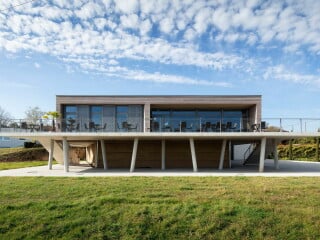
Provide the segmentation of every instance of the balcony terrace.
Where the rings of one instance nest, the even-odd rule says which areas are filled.
[[[150,129],[143,130],[136,127],[142,123],[136,122],[127,122],[129,121],[117,122],[92,121],[89,119],[60,119],[56,120],[40,119],[31,121],[26,119],[0,119],[0,132],[5,133],[40,133],[44,132],[49,133],[57,132],[66,133],[113,133],[134,132],[138,133],[146,132],[163,133],[167,132],[178,133],[222,133],[231,132],[235,133],[256,132],[273,132],[308,133],[315,133],[320,132],[320,118],[264,118],[259,122],[250,122],[250,119],[242,118],[233,118],[235,117],[221,119],[199,118],[190,118],[186,117],[174,118],[153,117],[150,122]]]

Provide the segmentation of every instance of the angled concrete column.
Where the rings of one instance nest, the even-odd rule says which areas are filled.
[[[227,141],[225,138],[222,143],[222,145],[220,155],[219,166],[219,170],[222,170],[223,169],[223,165],[224,161],[225,152]]]
[[[264,170],[265,153],[266,147],[266,137],[265,137],[261,139],[260,157],[259,166],[259,172],[263,172]]]
[[[161,142],[161,169],[164,170],[165,170],[165,142],[164,138]]]
[[[194,139],[192,138],[189,139],[191,154],[192,157],[193,171],[196,172],[198,171],[197,166],[196,154],[195,152]]]
[[[138,146],[138,138],[135,138],[134,141],[133,148],[132,157],[131,161],[130,172],[133,172],[135,168],[136,158]]]
[[[65,172],[69,172],[69,147],[66,137],[64,137],[63,140],[63,154],[64,166],[64,170]]]
[[[277,141],[275,138],[273,141],[273,148],[274,162],[274,166],[277,171],[279,168],[278,152],[277,151]]]
[[[104,170],[107,170],[107,162],[106,149],[104,140],[100,140],[102,155],[103,160],[103,164]]]
[[[97,168],[98,167],[99,153],[99,143],[97,140],[96,145],[96,149],[94,157],[95,155],[95,167]]]
[[[50,171],[52,168],[53,157],[54,147],[54,140],[52,139],[50,139],[50,148],[49,152],[48,167]]]

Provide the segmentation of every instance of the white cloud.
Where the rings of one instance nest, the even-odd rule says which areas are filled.
[[[109,66],[106,64],[108,61],[104,60],[100,60],[89,58],[69,58],[71,57],[62,59],[62,60],[68,63],[75,63],[80,65],[83,69],[97,73],[97,71],[102,74],[113,77],[122,78],[130,80],[141,81],[149,81],[157,83],[163,83],[184,84],[193,85],[208,86],[212,86],[224,88],[228,88],[233,86],[231,83],[223,81],[217,81],[199,80],[182,76],[169,74],[164,74],[157,72],[149,73],[145,71],[141,70],[132,70],[125,67],[117,66]],[[112,60],[109,60],[109,64]]]
[[[158,64],[171,64],[181,66],[194,66],[217,71],[229,69],[236,69],[251,72],[254,60],[249,58],[245,51],[247,46],[253,51],[258,45],[262,49],[267,49],[274,45],[286,52],[297,54],[306,49],[314,54],[320,54],[320,30],[319,26],[320,18],[320,1],[307,0],[302,2],[297,0],[286,0],[285,4],[276,0],[244,0],[232,1],[228,0],[210,1],[200,0],[196,1],[144,0],[119,0],[115,1],[109,0],[92,1],[82,0],[53,0],[53,5],[41,1],[37,4],[27,4],[16,11],[10,10],[5,13],[0,13],[0,49],[10,52],[26,51],[49,54],[60,59],[68,57],[96,59],[108,59],[104,63],[91,61],[89,65],[79,62],[83,68],[91,67],[97,69],[113,69],[130,66],[121,64],[130,61],[146,61]],[[292,75],[281,72],[283,77],[302,81],[303,76],[310,81],[317,81],[312,78],[306,76]],[[0,3],[0,7],[12,4],[5,1]],[[225,42],[229,47],[225,53],[222,49]]]
[[[320,76],[317,75],[303,74],[292,72],[286,69],[284,65],[278,65],[273,67],[269,67],[263,75],[264,79],[274,79],[279,80],[286,81],[298,84],[311,85],[318,87],[320,87]]]
[[[171,33],[172,35],[174,27],[174,24],[172,20],[173,19],[165,18],[164,19],[160,21],[159,25],[160,29],[163,33],[169,34]]]
[[[189,28],[189,30],[188,28],[184,34],[184,38],[189,41],[190,41],[194,40],[197,36],[196,32],[191,28]]]
[[[140,33],[142,36],[146,36],[151,30],[152,29],[152,25],[149,19],[145,19],[147,20],[143,20],[140,24],[139,26],[140,28]]]
[[[99,17],[102,13],[102,7],[97,4],[93,2],[89,2],[84,5],[79,10],[75,11],[76,16],[81,19],[88,19],[94,17]]]
[[[129,15],[123,15],[120,17],[121,25],[125,28],[129,28],[136,29],[138,28],[140,24],[138,16],[135,14],[131,14]]]
[[[203,33],[207,30],[208,26],[210,23],[211,9],[207,8],[202,8],[195,17],[195,21],[194,28],[197,32],[198,34],[202,34]]]
[[[121,12],[128,14],[130,14],[136,12],[138,10],[139,4],[137,0],[129,0],[131,1],[125,0],[117,0],[115,1],[116,9],[119,10]]]

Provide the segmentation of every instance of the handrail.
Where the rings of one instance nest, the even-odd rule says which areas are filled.
[[[257,121],[250,118],[238,118],[230,116],[222,118],[206,117],[200,117],[194,118],[189,116],[167,117],[157,116],[150,119],[150,132],[157,132],[228,132],[287,132],[310,133],[320,132],[320,118],[262,118]],[[91,130],[88,127],[93,120],[86,118],[81,118],[73,119],[71,123],[69,119],[64,119],[60,118],[56,119],[38,119],[34,120],[22,119],[7,119],[2,118],[0,121],[0,131],[3,132],[30,131],[39,132],[62,131],[72,131],[87,132]],[[94,122],[96,131],[103,131],[114,132],[121,131],[116,127],[117,120],[115,115],[113,119],[106,119],[102,118]],[[134,126],[138,126],[137,130],[133,129],[131,131],[143,131],[143,120],[131,118],[133,119],[127,119],[129,125]]]
[[[243,159],[244,157],[243,165],[244,165],[249,157],[256,147],[257,145],[257,143],[251,143],[253,144],[249,144],[249,146],[245,152],[244,153],[244,154]],[[248,153],[248,157],[247,155]]]

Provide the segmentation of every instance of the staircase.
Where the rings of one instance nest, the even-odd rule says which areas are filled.
[[[259,163],[261,147],[261,142],[257,142],[252,144],[251,144],[247,150],[244,154],[244,160],[243,165],[250,164],[257,164]],[[267,139],[266,146],[265,156],[267,157],[269,154],[273,153],[273,144],[271,139]]]

